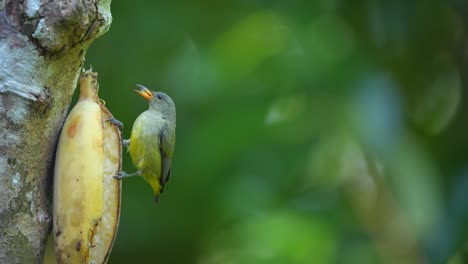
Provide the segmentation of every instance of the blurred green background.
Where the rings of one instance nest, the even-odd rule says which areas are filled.
[[[132,91],[137,83],[170,94],[177,106],[177,140],[171,180],[156,207],[148,184],[137,178],[124,180],[122,211],[119,231],[109,263],[248,263],[467,263],[468,213],[468,151],[466,90],[463,85],[468,72],[465,67],[464,16],[468,18],[464,1],[347,1],[343,0],[299,1],[168,1],[112,1],[113,22],[109,32],[93,43],[86,57],[86,63],[99,73],[100,94],[113,114],[125,124],[124,137],[128,139],[134,119],[147,108],[146,102]],[[124,171],[134,172],[129,155],[124,154]],[[53,258],[49,247],[46,255],[47,263]]]

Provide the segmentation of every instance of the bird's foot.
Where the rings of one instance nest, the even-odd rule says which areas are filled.
[[[107,119],[106,122],[110,123],[111,124],[115,125],[120,129],[118,130],[122,131],[124,126],[122,122],[112,117],[112,118]]]
[[[122,140],[122,145],[127,148],[127,151],[130,144],[130,139],[124,140],[126,139]]]
[[[121,179],[135,176],[139,176],[141,175],[140,171],[136,171],[138,172],[128,174],[124,171],[119,171],[121,172],[117,172],[116,175],[113,176],[113,178],[117,180],[121,180]]]
[[[127,175],[125,171],[119,171],[121,172],[117,172],[116,175],[113,176],[114,179],[119,180],[123,179]]]

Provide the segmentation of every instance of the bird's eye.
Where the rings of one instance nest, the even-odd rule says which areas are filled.
[[[162,97],[162,94],[157,94],[157,98],[160,99],[162,99],[163,95]]]

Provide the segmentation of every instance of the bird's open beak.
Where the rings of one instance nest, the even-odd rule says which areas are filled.
[[[147,88],[142,85],[138,84],[136,85],[141,89],[139,90],[135,89],[135,93],[136,92],[143,97],[148,100],[149,100],[154,97],[153,96],[152,92]]]

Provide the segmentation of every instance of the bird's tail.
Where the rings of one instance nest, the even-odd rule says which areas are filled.
[[[160,183],[158,178],[156,177],[152,177],[148,179],[147,180],[151,186],[153,190],[154,195],[154,199],[155,203],[157,203],[162,190],[162,187]]]

